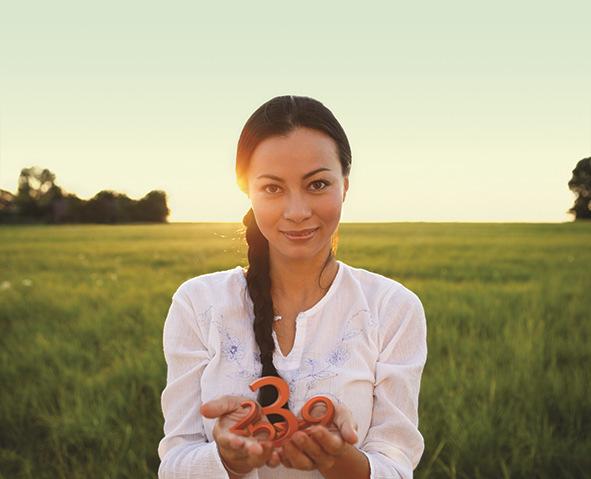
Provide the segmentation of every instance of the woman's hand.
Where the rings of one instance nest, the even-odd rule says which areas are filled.
[[[231,469],[239,473],[246,473],[265,464],[275,468],[280,462],[278,452],[274,450],[271,442],[260,437],[244,437],[229,431],[231,427],[248,415],[250,409],[240,407],[241,403],[250,398],[235,396],[223,396],[202,404],[200,411],[203,416],[209,418],[217,418],[212,433],[217,444],[219,453],[225,463]],[[261,421],[268,422],[266,417],[262,416]]]
[[[335,415],[332,423],[327,427],[319,425],[312,426],[303,431],[298,431],[292,435],[290,439],[279,448],[279,454],[281,462],[285,467],[303,470],[318,470],[322,473],[329,471],[339,459],[351,446],[357,442],[357,426],[349,409],[340,404],[335,406]],[[311,411],[312,416],[321,417],[326,406],[319,402]]]

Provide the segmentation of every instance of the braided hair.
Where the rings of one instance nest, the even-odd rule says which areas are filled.
[[[318,130],[328,135],[335,141],[343,176],[349,176],[351,164],[351,151],[345,132],[330,110],[320,102],[309,97],[285,95],[273,98],[262,105],[249,117],[241,133],[237,147],[236,170],[237,182],[241,190],[248,195],[247,173],[251,156],[258,144],[269,137],[286,135],[298,127],[305,127]],[[274,311],[271,290],[269,244],[257,225],[254,213],[251,207],[242,220],[245,227],[245,237],[248,247],[248,267],[246,273],[247,288],[253,304],[254,314],[253,326],[255,339],[260,352],[260,360],[262,364],[261,376],[279,376],[273,362],[273,356],[275,345],[272,334],[273,330]],[[277,394],[274,388],[266,386],[259,389],[258,402],[263,406],[267,406],[276,400]],[[335,256],[338,243],[338,229],[333,236],[331,249],[320,274]],[[279,420],[280,416],[271,414],[269,419],[272,423]]]

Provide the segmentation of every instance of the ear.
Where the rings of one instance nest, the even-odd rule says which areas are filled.
[[[348,192],[349,184],[349,178],[347,175],[344,180],[344,187],[343,198],[343,202],[345,201],[347,190]]]

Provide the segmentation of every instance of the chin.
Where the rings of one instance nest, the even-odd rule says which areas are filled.
[[[283,243],[280,248],[274,247],[273,249],[280,255],[286,258],[297,260],[302,260],[311,259],[317,256],[324,248],[319,247],[320,242],[316,241],[313,243],[306,243],[299,245],[295,244],[291,245]],[[321,244],[329,244],[330,248],[330,238]],[[285,239],[282,241],[290,241]]]

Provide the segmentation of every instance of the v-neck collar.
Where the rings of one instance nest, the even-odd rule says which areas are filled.
[[[305,343],[307,320],[317,314],[324,306],[336,293],[342,280],[344,274],[345,264],[337,259],[338,268],[337,272],[326,294],[321,298],[311,307],[306,310],[299,313],[296,317],[296,329],[294,342],[292,347],[287,355],[283,355],[279,346],[277,336],[274,330],[272,332],[273,339],[275,344],[274,359],[276,366],[283,369],[291,369],[299,367],[299,364]],[[245,272],[241,266],[235,267],[239,272],[244,289],[248,298],[252,306],[252,300],[248,293]]]

